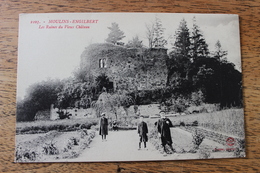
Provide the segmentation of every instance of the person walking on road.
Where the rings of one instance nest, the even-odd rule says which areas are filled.
[[[100,122],[99,135],[103,136],[102,137],[102,141],[106,141],[106,135],[108,135],[108,121],[106,117],[105,118],[105,113],[102,113],[101,116],[102,116],[100,120]]]
[[[143,117],[141,115],[140,119],[140,123],[138,125],[138,133],[140,138],[139,145],[139,151],[141,148],[141,143],[144,142],[144,147],[146,150],[146,143],[148,140],[148,135],[147,137],[148,130],[147,123],[143,121]]]
[[[157,125],[158,135],[161,139],[161,144],[163,147],[165,153],[167,153],[166,146],[167,145],[169,146],[173,153],[174,151],[174,150],[172,146],[172,141],[170,127],[173,127],[172,123],[169,119],[165,117],[165,113],[164,111],[160,111],[160,117],[162,117],[158,120]]]

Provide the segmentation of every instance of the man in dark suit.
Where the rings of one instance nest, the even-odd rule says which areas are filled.
[[[148,141],[148,137],[147,135],[148,131],[147,122],[146,124],[143,120],[143,118],[141,115],[140,119],[140,123],[138,125],[138,133],[140,138],[139,145],[139,151],[141,148],[141,143],[144,142],[144,148],[146,148],[146,142]]]
[[[106,141],[106,135],[108,135],[108,121],[106,117],[105,118],[105,113],[102,113],[101,116],[102,116],[100,120],[100,122],[99,135],[103,136],[102,137],[102,141]]]
[[[172,123],[169,119],[165,117],[165,113],[164,111],[160,111],[160,116],[162,117],[158,120],[157,125],[158,135],[161,139],[161,144],[163,147],[165,152],[167,153],[166,148],[165,146],[168,145],[172,151],[173,153],[174,151],[174,150],[172,146],[172,141],[170,127],[173,127]]]

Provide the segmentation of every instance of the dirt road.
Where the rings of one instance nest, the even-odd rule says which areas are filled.
[[[109,134],[107,137],[107,141],[102,142],[101,136],[96,136],[93,140],[89,147],[77,158],[72,160],[75,161],[121,161],[144,160],[156,160],[160,158],[165,158],[159,152],[153,148],[149,142],[148,142],[147,146],[147,150],[144,149],[142,144],[142,149],[138,151],[138,146],[139,138],[137,132],[138,131],[132,130],[128,131],[115,131],[109,132]]]
[[[132,130],[128,131],[111,131],[107,137],[107,141],[102,142],[101,136],[97,135],[93,140],[89,147],[90,148],[85,149],[83,153],[77,158],[66,160],[72,162],[86,162],[115,161],[131,161],[160,160],[170,160],[193,159],[199,159],[199,153],[181,153],[167,154],[169,155],[162,154],[152,146],[152,144],[148,142],[147,145],[147,150],[143,149],[143,144],[141,150],[138,150],[139,137],[136,130]],[[187,144],[191,142],[191,134],[181,129],[177,128],[173,128],[172,131],[175,134],[173,138],[174,144],[173,143],[174,148],[177,147],[183,147],[188,149],[190,147]],[[221,147],[225,147],[210,140],[205,140],[202,145],[204,148],[210,145],[210,148]],[[224,153],[215,153],[213,158],[225,157],[229,157],[231,156]]]

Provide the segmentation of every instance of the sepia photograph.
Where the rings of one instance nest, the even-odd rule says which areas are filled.
[[[240,47],[239,16],[234,14],[150,13],[37,13],[33,14],[20,14],[19,21],[17,84],[16,139],[15,162],[110,162],[143,161],[237,158],[245,157],[245,139],[241,59]]]

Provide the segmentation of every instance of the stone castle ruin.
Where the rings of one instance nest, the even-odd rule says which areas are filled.
[[[83,52],[81,56],[80,70],[92,75],[96,78],[98,75],[104,74],[108,77],[111,84],[111,87],[114,91],[119,90],[126,90],[130,91],[137,90],[151,90],[165,87],[167,80],[167,73],[166,58],[168,57],[167,53],[167,49],[163,48],[127,48],[120,46],[115,45],[108,43],[104,43],[102,44],[93,44],[87,47]]]
[[[106,89],[115,91],[122,90],[132,91],[141,90],[151,90],[158,89],[162,88],[166,86],[167,78],[168,70],[167,72],[166,60],[168,56],[167,53],[167,49],[163,48],[128,48],[121,46],[115,45],[108,43],[103,43],[101,44],[93,44],[87,47],[83,52],[81,56],[80,68],[80,72],[85,75],[91,75],[95,78],[103,74],[105,74],[109,79],[111,86]],[[65,111],[70,113],[73,120],[75,118],[90,117],[95,114],[91,108],[87,109],[69,108]],[[55,109],[52,104],[50,110],[43,111],[39,111],[35,119],[40,120],[48,119],[53,120],[59,119],[58,117],[57,108]],[[145,115],[148,113],[144,110],[148,108],[146,108],[140,112]],[[134,108],[129,109],[130,112],[134,112]],[[123,108],[120,114],[124,114]]]

